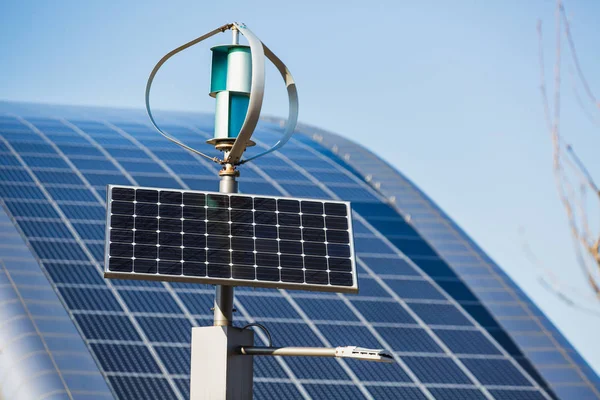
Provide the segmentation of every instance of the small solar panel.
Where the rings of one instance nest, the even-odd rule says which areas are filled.
[[[358,291],[350,206],[347,202],[265,196],[108,185],[107,194],[107,223],[104,277],[111,278],[192,282],[225,285],[251,286],[354,293]]]

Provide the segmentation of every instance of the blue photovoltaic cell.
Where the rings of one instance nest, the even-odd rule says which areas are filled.
[[[131,289],[142,288],[155,289],[157,288],[164,289],[164,284],[160,282],[156,281],[150,281],[128,280],[118,280],[113,283],[113,286],[118,287],[116,288]]]
[[[462,389],[440,388],[430,388],[429,391],[435,396],[436,400],[488,400],[485,396],[481,391],[474,389]]]
[[[102,244],[98,243],[85,243],[88,248],[95,261],[100,262],[103,260],[104,256],[104,247]]]
[[[351,302],[367,320],[371,322],[382,322],[397,323],[416,324],[416,322],[402,306],[396,302],[371,301],[355,300]]]
[[[295,318],[299,319],[300,317],[287,300],[281,297],[245,296],[241,296],[238,298],[242,299],[244,306],[250,315],[258,319],[263,317],[274,318]]]
[[[546,398],[542,394],[537,391],[511,390],[501,390],[491,389],[490,393],[495,399],[500,400],[541,400]],[[569,399],[583,399],[587,397],[581,396],[581,392],[580,392],[572,397],[568,395],[560,398]],[[560,396],[560,387],[558,392]],[[588,392],[584,392],[587,394]]]
[[[180,309],[175,301],[168,292],[123,290],[119,293],[131,311],[136,312],[152,312],[169,314],[178,313]]]
[[[176,180],[168,176],[153,176],[137,175],[133,175],[133,177],[138,184],[144,186],[156,185],[165,188],[180,189],[181,187],[180,183]]]
[[[269,327],[272,337],[277,338],[273,345],[282,346],[294,346],[317,347],[321,347],[323,344],[311,329],[307,325],[300,323],[292,323],[270,322]]]
[[[102,207],[98,206],[61,204],[60,207],[61,209],[68,219],[73,220],[84,220],[88,221],[92,220],[99,221],[103,221],[105,217],[104,211]]]
[[[152,357],[149,351],[145,346],[139,345],[117,345],[91,344],[90,347],[104,369],[110,372],[152,373],[160,373],[159,367]]]
[[[57,247],[56,243],[40,240],[31,239],[30,243],[38,255],[41,260],[56,260],[79,261],[86,261],[87,257],[76,242],[62,242]]]
[[[418,276],[417,271],[404,260],[400,259],[397,257],[385,257],[377,258],[379,257],[369,256],[360,256],[359,259],[365,263],[375,274],[396,275]]]
[[[69,308],[77,310],[102,311],[122,311],[121,308],[113,294],[108,289],[82,288],[70,288],[65,287],[60,288],[60,292]]]
[[[178,164],[180,163],[168,163],[169,166],[176,174],[189,175],[192,177],[200,176],[204,175],[210,177],[209,181],[214,184],[214,171],[208,168],[201,164],[196,162],[192,163]],[[177,152],[173,154],[177,154],[178,159],[180,158]]]
[[[3,166],[19,166],[21,165],[19,161],[16,157],[4,153],[0,159],[0,165]]]
[[[408,306],[426,323],[436,325],[445,325],[470,326],[471,324],[465,316],[455,307],[451,305],[443,304],[412,303]]]
[[[189,374],[190,368],[190,347],[184,347],[160,346],[154,346],[155,349],[169,373],[174,374],[185,375]]]
[[[453,352],[459,354],[484,354],[497,355],[501,352],[479,331],[449,330],[437,329],[435,333],[450,349]]]
[[[23,156],[22,158],[29,167],[38,168],[57,168],[70,170],[69,165],[60,157],[51,157],[45,156],[47,157],[29,156]]]
[[[285,383],[256,382],[253,389],[255,398],[268,400],[270,399],[275,400],[284,399],[282,398],[292,399],[301,398],[301,394],[294,385]]]
[[[472,383],[469,378],[465,375],[454,361],[450,358],[434,357],[403,357],[404,362],[405,362],[423,383],[441,384],[445,383],[450,384],[468,384]]]
[[[186,176],[181,178],[187,186],[188,185],[192,190],[206,191],[219,189],[215,183],[213,178],[191,178]],[[262,193],[264,192],[259,192]]]
[[[83,185],[83,181],[74,173],[71,172],[53,171],[35,170],[34,173],[41,182],[45,184],[53,184],[76,185]]]
[[[140,341],[141,339],[128,317],[123,316],[101,315],[96,315],[76,314],[75,318],[80,328],[86,337],[90,339],[115,340],[121,340]]]
[[[410,387],[402,387],[380,386],[368,386],[369,391],[376,399],[383,400],[395,400],[399,399],[408,400],[427,400],[427,398],[419,389]]]
[[[78,223],[74,223],[72,224],[74,228],[80,236],[82,240],[97,240],[96,238],[103,235],[105,230],[105,223],[97,224],[98,223],[93,224],[86,221],[81,221]]]
[[[391,364],[377,363],[373,363],[365,365],[364,361],[348,359],[346,362],[359,379],[363,381],[382,382],[406,382],[408,383],[413,382],[398,363]]]
[[[99,173],[84,172],[83,174],[84,176],[92,186],[105,186],[109,184],[122,184],[126,185],[132,183],[128,179],[121,175],[109,173],[103,173],[97,172]]]
[[[30,237],[60,238],[67,239],[73,239],[73,238],[69,230],[62,223],[58,222],[32,221],[22,221],[20,224],[21,228],[25,234]]]
[[[140,377],[116,376],[112,376],[108,378],[118,398],[129,399],[134,399],[138,398],[158,400],[167,399],[171,399],[175,397],[175,395],[172,389],[169,385],[166,379],[148,378]]]
[[[394,250],[381,240],[377,238],[362,238],[362,240],[356,242],[356,251],[360,256],[362,253],[367,254],[394,254]]]
[[[309,179],[305,175],[298,171],[292,168],[273,168],[264,172],[275,180],[280,181],[294,181],[309,182]]]
[[[337,300],[305,298],[295,298],[296,303],[298,303],[311,320],[328,320],[351,321],[359,321],[355,314],[341,300]]]
[[[506,360],[488,359],[463,359],[462,361],[465,365],[477,378],[482,384],[489,385],[529,386],[531,386],[531,384],[510,361]]]
[[[189,398],[190,396],[190,385],[189,380],[185,379],[175,379],[174,382],[177,387],[179,391],[184,397],[185,398]]]
[[[567,365],[568,363],[565,358],[563,354],[555,350],[549,350],[547,351],[535,351],[527,352],[528,357],[534,362],[538,362],[541,364],[548,364],[559,365],[563,364]]]
[[[192,314],[203,315],[212,315],[211,307],[214,307],[214,297],[212,294],[190,293],[178,293],[178,295]]]
[[[425,330],[418,328],[403,328],[377,327],[376,329],[386,342],[391,346],[394,351],[407,352],[421,352],[438,353],[442,351]]]
[[[342,186],[330,185],[329,188],[332,191],[338,196],[342,198],[347,199],[351,201],[371,201],[375,202],[379,200],[374,194],[358,185],[350,186]]]
[[[99,273],[98,269],[91,265],[87,264],[67,264],[46,262],[44,266],[48,272],[52,280],[57,283],[76,284],[92,284],[103,285],[104,283],[103,279]]]
[[[325,199],[330,199],[331,197],[330,195],[320,188],[311,184],[302,185],[298,184],[291,184],[281,183],[281,185],[290,195],[295,196],[308,197],[312,198]]]
[[[266,195],[280,195],[280,191],[273,186],[272,184],[264,182],[248,182],[240,188],[240,193],[260,193]],[[212,185],[211,188],[207,188],[203,190],[212,190]]]
[[[106,151],[113,157],[120,159],[129,159],[133,158],[143,160],[150,160],[150,157],[142,150],[134,147],[128,148],[123,148],[105,147]]]
[[[58,145],[62,144],[66,144],[83,145],[89,145],[88,139],[74,135],[52,134],[46,134],[47,137],[53,142]]]
[[[23,183],[29,183],[33,182],[31,175],[25,170],[21,168],[13,167],[8,168],[0,168],[0,182]]]
[[[50,204],[37,202],[36,203],[17,201],[6,201],[6,205],[11,212],[15,217],[26,217],[49,218],[59,218],[58,214],[55,210]]]
[[[458,281],[442,280],[437,280],[436,283],[445,291],[456,300],[460,302],[463,301],[471,301],[476,302],[478,301],[474,294],[467,287],[464,283]]]
[[[323,399],[364,399],[364,396],[357,387],[350,385],[319,384],[306,384],[305,387],[307,391],[312,398]]]
[[[285,379],[287,376],[285,372],[275,358],[269,357],[255,357],[253,362],[254,374],[255,377],[281,378]]]
[[[87,188],[83,187],[79,188],[75,188],[69,187],[70,188],[60,187],[51,187],[46,188],[55,201],[72,201],[96,203],[97,199]]]
[[[344,346],[350,343],[361,343],[361,347],[372,348],[381,348],[382,345],[365,326],[345,325],[340,326],[338,325],[328,325],[320,324],[319,329],[325,336],[330,343],[335,346]]]
[[[102,171],[111,171],[118,174],[118,169],[111,162],[106,159],[93,159],[87,158],[81,159],[75,158],[71,158],[71,160],[76,167],[81,170]]]
[[[28,185],[12,184],[7,184],[0,182],[0,196],[5,199],[15,199],[24,198],[34,200],[39,200],[44,199],[44,194],[36,187]],[[0,181],[4,180],[0,176]]]
[[[408,280],[386,279],[385,282],[392,290],[402,298],[407,299],[421,299],[440,300],[444,300],[445,298],[439,290],[438,290],[430,283],[426,281],[414,280]]]
[[[187,318],[166,318],[144,317],[139,317],[138,321],[151,342],[172,343],[180,343],[185,344],[190,343],[192,323]]]
[[[97,149],[91,146],[92,145],[86,146],[66,144],[58,144],[59,149],[68,156],[75,156],[79,157],[83,156],[87,156],[104,157],[104,155]]]
[[[472,317],[478,321],[478,323],[487,328],[491,328],[493,329],[498,328],[499,330],[500,327],[495,319],[486,308],[480,305],[474,304],[464,304],[463,307]]]
[[[577,382],[581,380],[579,373],[574,368],[568,367],[562,367],[554,365],[549,366],[540,368],[541,372],[546,376],[547,376],[554,381],[561,382],[566,384],[568,383]]]
[[[349,380],[348,376],[340,365],[335,359],[329,358],[297,357],[285,358],[287,363],[293,371],[296,376],[301,379],[318,379],[341,380]]]
[[[392,297],[387,291],[380,283],[373,279],[369,279],[365,277],[359,277],[360,288],[360,292],[361,296],[372,297]]]
[[[47,144],[31,142],[19,141],[11,141],[11,145],[17,152],[22,153],[39,153],[56,155],[56,152],[51,146]],[[34,140],[43,141],[41,137],[28,136],[26,140]],[[4,137],[7,138],[7,134],[3,134]],[[17,135],[17,137],[21,135]]]

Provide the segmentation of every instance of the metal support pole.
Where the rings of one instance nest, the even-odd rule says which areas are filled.
[[[234,287],[232,286],[217,285],[216,287],[214,307],[214,326],[231,326],[233,322],[233,313],[234,291]]]
[[[214,304],[214,326],[208,327],[192,327],[190,400],[216,399],[223,400],[252,400],[253,382],[253,358],[242,355],[236,350],[242,347],[252,347],[254,342],[254,332],[250,329],[237,328],[232,326],[233,318],[234,286],[217,285]],[[220,173],[220,193],[238,193],[238,187],[236,179],[238,172],[232,165],[226,165]]]
[[[216,287],[214,307],[214,326],[231,326],[233,322],[234,286],[217,285]],[[222,193],[238,193],[238,183],[236,180],[237,171],[232,168],[234,167],[227,165],[220,175],[221,181],[220,179],[219,191]]]
[[[238,183],[235,175],[221,175],[221,178],[219,188],[221,193],[238,193]]]

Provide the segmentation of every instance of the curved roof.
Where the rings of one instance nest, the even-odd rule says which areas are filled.
[[[596,373],[535,304],[481,248],[438,206],[410,180],[372,152],[338,135],[308,126],[303,126],[298,130],[332,151],[357,171],[364,180],[386,197],[388,201],[422,236],[464,281],[485,306],[535,367],[561,397],[570,398],[600,398],[600,381]]]
[[[415,186],[368,151],[337,136],[301,127],[299,133],[280,151],[243,167],[240,188],[245,193],[301,196],[349,200],[353,203],[360,294],[350,295],[243,288],[236,289],[236,325],[259,320],[270,328],[276,344],[322,346],[355,344],[389,349],[398,361],[394,366],[328,359],[262,358],[255,359],[255,398],[507,399],[598,398],[596,376],[522,292]],[[30,335],[43,344],[61,337],[62,347],[41,346],[53,369],[44,362],[22,363],[15,361],[31,353],[25,345],[19,358],[0,356],[0,370],[17,369],[28,384],[36,385],[36,375],[51,369],[51,384],[38,389],[57,398],[188,398],[190,327],[211,324],[212,287],[200,285],[101,279],[106,183],[212,190],[217,189],[216,168],[161,138],[148,126],[144,114],[137,111],[0,103],[0,178],[0,195],[2,207],[29,250],[10,257],[10,284],[0,285],[0,294],[29,290],[23,301],[37,330]],[[165,112],[166,129],[193,145],[201,145],[212,130],[211,116]],[[259,148],[278,139],[279,123],[263,121],[256,133]],[[510,318],[519,307],[506,303],[509,293],[528,306],[532,318]],[[547,346],[536,349],[526,343],[540,343],[539,331],[548,336]],[[47,279],[30,279],[28,268],[18,268],[21,263]],[[470,273],[474,268],[489,271],[488,277]],[[536,320],[546,331],[532,329]],[[473,255],[459,247],[469,245]],[[493,279],[497,286],[484,290]],[[26,260],[33,256],[39,267]]]

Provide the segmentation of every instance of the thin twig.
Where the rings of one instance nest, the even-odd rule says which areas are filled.
[[[581,82],[588,96],[593,103],[596,107],[600,108],[600,104],[597,100],[596,96],[594,95],[588,82],[582,70],[576,50],[570,27],[570,24],[567,17],[565,9],[563,4],[559,1],[558,7],[558,11],[562,17],[564,23],[564,27],[565,35],[567,39],[574,64]]]
[[[550,132],[552,129],[552,123],[550,119],[550,115],[549,102],[547,94],[545,80],[545,76],[543,44],[542,25],[542,21],[538,20],[537,26],[538,40],[538,54],[540,70],[540,89],[541,93],[545,119],[547,126],[547,128]]]
[[[600,317],[600,312],[591,308],[582,305],[596,300],[594,296],[587,296],[581,293],[581,290],[569,285],[563,280],[558,277],[552,270],[544,266],[536,256],[529,245],[524,233],[524,229],[520,229],[519,233],[522,237],[522,249],[526,257],[533,266],[538,270],[539,280],[546,289],[550,291],[560,299],[569,305],[596,316]]]
[[[573,149],[572,145],[567,145],[566,150],[569,155],[573,160],[578,168],[583,174],[585,178],[584,182],[594,190],[595,194],[600,194],[600,192],[593,178],[584,164]]]
[[[586,107],[579,93],[576,83],[576,78],[573,73],[572,68],[569,68],[569,72],[571,85],[574,96],[577,104],[582,112],[590,122],[600,128],[600,121],[594,116],[590,112]]]

